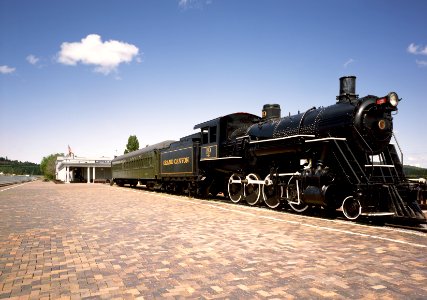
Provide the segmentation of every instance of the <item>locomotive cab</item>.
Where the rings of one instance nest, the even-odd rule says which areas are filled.
[[[255,115],[246,113],[236,113],[217,118],[194,126],[194,129],[200,129],[202,138],[200,160],[203,161],[208,161],[224,159],[240,158],[242,157],[236,157],[234,149],[230,149],[228,142],[245,135],[248,128],[252,125],[259,122],[261,118]]]
[[[220,135],[218,134],[219,128],[219,121],[220,120],[216,119],[205,123],[200,127],[201,131],[202,142],[201,145],[201,152],[200,159],[201,161],[205,160],[214,159],[218,158],[218,149],[219,139]]]

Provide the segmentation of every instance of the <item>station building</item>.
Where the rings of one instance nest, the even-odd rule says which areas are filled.
[[[59,156],[56,161],[56,179],[62,181],[66,183],[77,182],[81,182],[94,183],[99,182],[104,183],[110,181],[112,176],[111,169],[111,162],[112,158],[106,157],[92,158],[78,157],[73,155],[71,156]]]

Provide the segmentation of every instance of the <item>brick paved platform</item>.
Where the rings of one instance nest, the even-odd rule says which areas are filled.
[[[214,201],[206,201],[98,184],[79,184],[57,185],[41,181],[0,189],[0,298],[25,299],[120,299],[187,298],[210,299],[265,299],[319,298],[350,299],[427,299],[427,235],[382,227],[371,227],[338,220],[327,220]]]

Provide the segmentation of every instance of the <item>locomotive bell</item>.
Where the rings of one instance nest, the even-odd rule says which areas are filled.
[[[353,101],[358,99],[358,95],[356,93],[356,76],[345,76],[340,78],[339,77],[340,83],[339,96],[337,96],[337,103],[346,102],[353,102]]]
[[[281,109],[279,104],[265,104],[263,107],[262,114],[262,118],[265,120],[273,119],[277,118],[281,118]]]

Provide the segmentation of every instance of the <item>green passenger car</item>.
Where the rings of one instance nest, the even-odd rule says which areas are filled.
[[[128,184],[135,187],[138,183],[146,185],[152,184],[159,176],[160,156],[160,150],[168,147],[174,141],[165,141],[160,143],[119,156],[114,158],[111,163],[112,171],[112,184],[114,182],[120,186]]]

